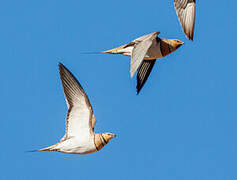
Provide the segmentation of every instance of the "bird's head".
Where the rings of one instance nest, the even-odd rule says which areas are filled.
[[[98,151],[106,145],[110,140],[116,136],[115,134],[109,133],[103,133],[99,134],[95,134],[94,140],[97,151]]]
[[[171,51],[172,52],[176,50],[185,43],[177,39],[169,39],[168,43],[169,45],[169,47]]]
[[[116,137],[116,135],[112,133],[103,133],[102,135],[106,142],[108,143],[112,138]]]
[[[177,49],[185,43],[181,41],[176,39],[172,39],[171,42],[171,44],[175,50]]]
[[[161,39],[161,49],[163,56],[166,56],[171,53],[178,49],[178,48],[184,44],[185,43],[181,41],[176,39]]]

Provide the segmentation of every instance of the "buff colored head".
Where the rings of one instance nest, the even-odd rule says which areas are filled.
[[[95,134],[94,141],[97,151],[98,151],[104,147],[110,140],[116,136],[117,135],[115,135],[111,133],[103,133],[101,134]]]
[[[177,49],[185,43],[181,41],[176,39],[171,39],[173,40],[170,40],[172,45],[175,51]]]
[[[169,44],[169,48],[171,52],[172,52],[176,50],[185,43],[181,41],[176,39],[168,39],[167,42]]]
[[[108,143],[112,138],[116,137],[116,135],[112,133],[102,133],[102,135],[106,142]]]
[[[176,39],[161,39],[161,48],[163,56],[163,57],[166,56],[172,52],[173,52],[178,49],[178,48],[184,44],[185,43],[181,41]]]

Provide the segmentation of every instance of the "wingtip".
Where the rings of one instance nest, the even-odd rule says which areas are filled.
[[[64,67],[64,63],[63,65],[60,61],[58,64],[60,74],[61,74],[66,71],[69,71],[66,67],[65,65]]]
[[[58,65],[59,69],[66,67],[60,62],[58,62]]]
[[[137,81],[136,90],[136,95],[140,95],[139,94],[142,88],[141,84],[138,82]]]
[[[139,95],[141,89],[137,89],[136,94],[137,95]]]
[[[136,91],[136,95],[139,95],[140,92],[142,87],[141,86],[140,82],[138,81],[137,80]]]
[[[193,41],[193,35],[187,35],[187,38],[192,41]]]

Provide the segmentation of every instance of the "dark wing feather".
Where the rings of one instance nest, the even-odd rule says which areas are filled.
[[[140,91],[147,80],[149,76],[156,61],[157,60],[143,60],[142,64],[141,65],[138,70],[137,75],[137,87],[136,85],[137,90],[137,94],[139,94]]]

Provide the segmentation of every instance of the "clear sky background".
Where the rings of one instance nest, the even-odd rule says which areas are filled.
[[[112,1],[50,0],[31,1],[27,0],[10,0],[1,2],[0,9],[0,54],[1,66],[0,75],[1,81],[0,90],[1,108],[0,133],[1,140],[0,157],[0,179],[18,179],[22,180],[55,179],[59,180],[74,179],[87,180],[91,179],[116,180],[134,179],[139,180],[149,179],[172,180],[233,180],[237,178],[237,68],[236,47],[237,17],[236,8],[237,4],[236,0],[214,1],[197,1],[197,9],[194,42],[189,41],[185,38],[177,18],[173,5],[173,0],[149,0],[145,1],[129,0]],[[73,155],[51,152],[24,153],[25,151],[42,148],[54,144],[64,135],[65,117],[67,109],[58,72],[58,62],[62,62],[78,79],[87,93],[91,102],[97,119],[96,132],[112,132],[119,135],[99,152],[88,155]],[[173,38],[182,40],[186,43],[175,52],[157,62],[147,82],[139,95],[136,95],[136,78],[130,79],[129,72],[129,58],[119,55],[99,54],[95,55],[79,54],[83,52],[106,50],[127,43],[140,36],[155,31],[161,31],[160,38]]]

